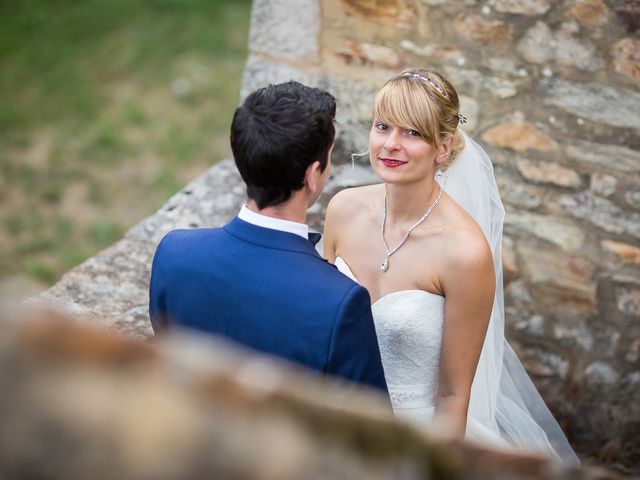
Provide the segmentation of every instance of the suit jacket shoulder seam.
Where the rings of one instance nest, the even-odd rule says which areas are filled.
[[[309,252],[306,252],[298,249],[294,249],[282,247],[275,247],[266,245],[239,237],[226,229],[223,229],[224,232],[238,240],[255,246],[270,250],[283,251],[287,252],[296,253],[309,256],[313,258],[316,258],[324,263],[327,262],[319,254],[315,255]]]

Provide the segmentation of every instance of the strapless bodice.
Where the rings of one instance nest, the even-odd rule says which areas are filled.
[[[384,295],[372,305],[372,310],[382,361],[394,411],[397,415],[410,417],[414,420],[429,421],[432,415],[438,380],[438,372],[444,320],[444,297],[421,290],[401,290]],[[344,260],[339,256],[334,264],[342,273],[357,281],[354,275]]]
[[[438,369],[443,329],[444,309],[444,298],[421,290],[403,290],[386,295],[371,306],[383,363],[389,384],[400,385],[422,384],[437,385]]]

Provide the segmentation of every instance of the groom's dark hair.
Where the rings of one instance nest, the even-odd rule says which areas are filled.
[[[334,123],[336,108],[335,98],[325,91],[293,81],[261,88],[251,93],[235,111],[231,127],[230,141],[235,161],[242,178],[246,184],[248,197],[255,201],[260,209],[287,201],[293,192],[303,188],[305,171],[314,162],[319,160],[322,171],[326,168],[328,153],[335,139]]]

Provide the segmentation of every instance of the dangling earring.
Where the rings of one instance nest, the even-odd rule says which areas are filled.
[[[436,172],[434,177],[436,181],[440,183],[444,178],[444,173],[442,170],[438,169]]]

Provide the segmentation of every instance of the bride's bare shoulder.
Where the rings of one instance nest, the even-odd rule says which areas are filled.
[[[328,205],[327,210],[327,216],[342,218],[351,218],[355,215],[361,214],[371,210],[373,206],[384,191],[383,184],[373,185],[343,189],[333,196]]]
[[[486,272],[492,268],[493,264],[491,249],[480,227],[474,219],[465,211],[458,207],[459,210],[451,214],[454,219],[447,230],[446,240],[443,245],[442,252],[442,257],[450,263],[450,267],[459,270],[479,269],[479,271]]]

